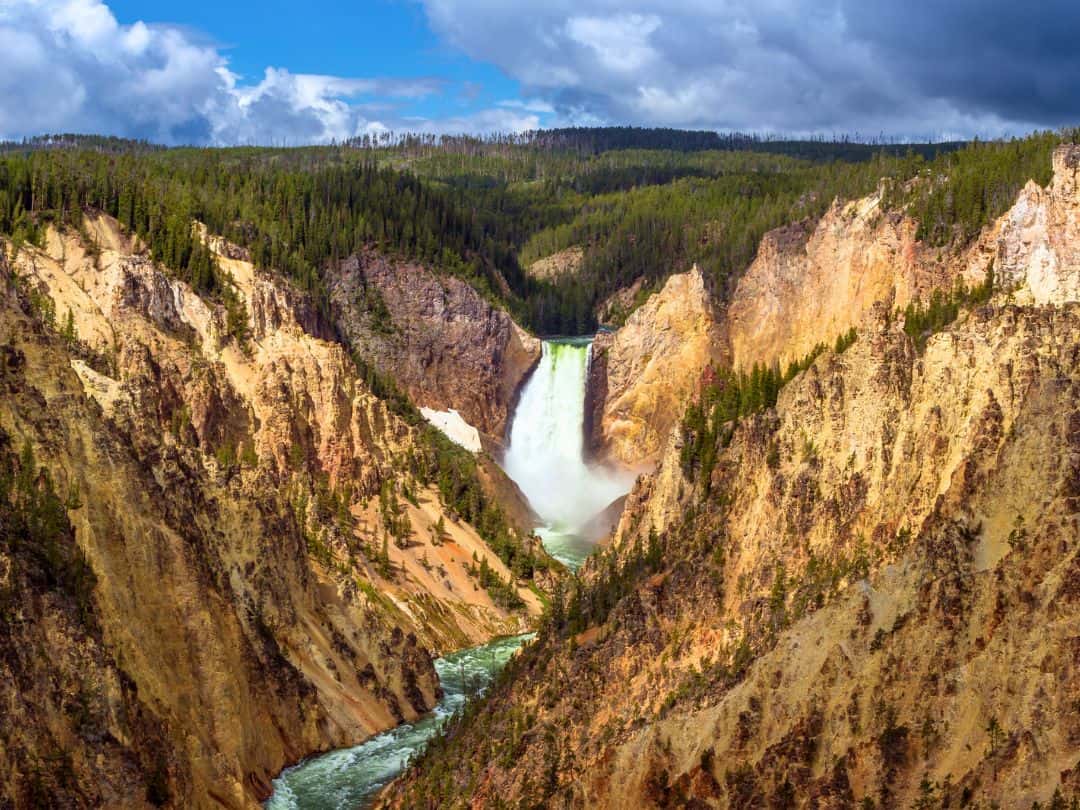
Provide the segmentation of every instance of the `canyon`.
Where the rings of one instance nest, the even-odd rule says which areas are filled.
[[[0,755],[6,791],[11,800],[37,789],[91,804],[138,805],[143,793],[188,806],[248,807],[269,795],[271,779],[282,767],[313,751],[339,747],[428,711],[440,694],[430,655],[529,629],[542,607],[537,592],[521,584],[475,529],[446,505],[432,479],[417,471],[431,453],[414,426],[369,392],[345,350],[305,296],[253,268],[244,251],[203,233],[233,284],[237,307],[230,312],[165,274],[114,221],[98,215],[73,232],[49,229],[44,247],[20,249],[11,269],[22,281],[18,290],[5,281],[2,313],[5,348],[3,435],[15,454],[26,444],[61,492],[78,493],[69,515],[73,537],[97,579],[82,623],[47,597],[25,601],[6,616],[18,632],[4,652],[17,677],[1,686],[9,710]],[[478,560],[516,595],[508,609],[475,580]],[[4,588],[31,594],[15,559],[3,556]],[[42,758],[63,750],[64,769],[42,782]],[[65,337],[41,328],[41,318],[64,325]],[[521,529],[520,544],[543,557],[542,549]],[[53,660],[57,677],[41,677]]]
[[[66,204],[3,241],[0,257],[0,510],[0,660],[11,677],[1,680],[0,805],[267,807],[760,807],[1029,806],[1080,793],[1080,639],[1076,635],[1080,555],[1080,145],[1054,148],[1046,185],[1031,180],[972,236],[930,243],[908,199],[936,177],[887,177],[766,231],[749,261],[727,277],[688,260],[656,278],[627,273],[597,309],[621,316],[591,336],[544,336],[535,319],[586,271],[592,245],[567,247],[515,274],[477,246],[492,240],[488,210],[467,225],[482,236],[440,253],[421,239],[416,207],[399,243],[339,240],[310,276],[267,268],[301,255],[238,242],[252,223],[186,218],[164,247],[89,205]],[[213,272],[186,277],[164,259],[189,235]],[[446,207],[433,221],[466,231]]]

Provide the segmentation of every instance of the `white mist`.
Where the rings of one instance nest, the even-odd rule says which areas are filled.
[[[512,423],[509,446],[504,459],[504,469],[522,490],[545,525],[539,532],[555,557],[575,567],[590,550],[579,536],[584,526],[610,504],[628,491],[633,481],[633,475],[616,475],[604,469],[586,464],[584,457],[584,400],[591,341],[586,339],[544,341],[541,360],[522,392]]]

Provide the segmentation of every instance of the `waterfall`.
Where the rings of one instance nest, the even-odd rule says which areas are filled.
[[[519,486],[545,524],[538,531],[552,554],[575,568],[592,548],[579,535],[588,521],[629,490],[633,477],[616,475],[606,470],[588,465],[584,457],[584,403],[591,339],[543,341],[541,360],[523,390],[512,423],[509,448],[504,459],[504,470]]]

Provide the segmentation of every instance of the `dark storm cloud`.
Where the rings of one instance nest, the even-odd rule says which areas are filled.
[[[509,6],[495,0],[422,0],[434,30],[473,57],[492,62],[522,83],[527,94],[551,103],[561,120],[804,132],[853,131],[910,135],[995,135],[1042,126],[1058,126],[1080,120],[1080,50],[1072,44],[1080,30],[1080,3],[928,2],[857,2],[853,0],[668,0],[527,0]]]
[[[883,63],[908,80],[922,95],[948,98],[962,110],[992,112],[1006,120],[1031,121],[1054,126],[1076,123],[1080,117],[1080,51],[1076,41],[1080,31],[1080,3],[1056,0],[1028,3],[962,0],[948,3],[868,4],[844,0],[844,13],[854,37],[870,44]]]

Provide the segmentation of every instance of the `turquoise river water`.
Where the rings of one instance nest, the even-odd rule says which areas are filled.
[[[435,665],[445,695],[434,710],[416,723],[404,724],[372,738],[360,745],[310,758],[287,770],[274,782],[274,794],[266,805],[267,810],[351,810],[368,806],[381,789],[400,773],[411,756],[420,752],[428,741],[450,717],[470,699],[482,693],[513,654],[530,636],[518,636],[496,640],[486,645],[461,651],[436,660]]]

